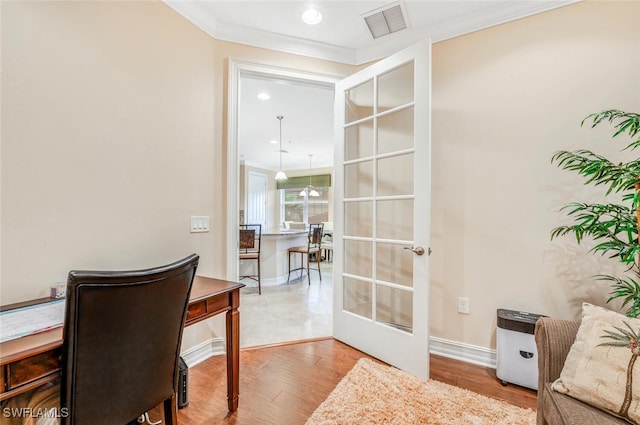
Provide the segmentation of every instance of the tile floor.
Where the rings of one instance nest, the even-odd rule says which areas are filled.
[[[247,286],[241,289],[240,318],[240,347],[249,347],[312,338],[332,336],[332,316],[333,291],[332,278],[332,263],[321,262],[322,281],[319,280],[318,273],[311,270],[311,285],[308,284],[306,273],[300,278],[294,280],[293,274],[289,284],[262,287],[262,294],[258,295],[256,283],[248,279],[242,280]]]

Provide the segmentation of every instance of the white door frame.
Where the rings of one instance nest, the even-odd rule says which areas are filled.
[[[230,255],[238,250],[238,232],[233,230],[238,228],[239,222],[239,164],[238,141],[238,110],[239,104],[238,100],[240,80],[243,75],[261,75],[281,79],[300,80],[333,88],[336,82],[345,77],[344,75],[330,75],[283,68],[262,64],[230,59],[228,69],[228,105],[227,134],[227,207],[226,244],[227,248],[226,271],[226,279],[236,281],[239,275],[239,264],[236,255]]]

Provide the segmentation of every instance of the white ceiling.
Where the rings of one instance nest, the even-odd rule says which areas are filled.
[[[210,35],[217,39],[229,41],[357,65],[385,57],[411,44],[430,37],[433,42],[439,41],[569,4],[578,0],[403,0],[397,1],[345,0],[286,0],[282,1],[262,0],[165,0],[166,3]],[[363,19],[366,14],[398,4],[404,9],[408,28],[390,35],[373,39]],[[301,16],[310,4],[322,13],[324,19],[318,25],[310,26],[302,23]]]
[[[349,64],[358,65],[385,57],[427,37],[436,42],[569,4],[579,0],[402,0],[398,1],[342,0],[288,0],[282,1],[260,0],[164,0],[168,5],[214,38],[244,44]],[[244,78],[239,107],[239,150],[246,162],[274,170],[278,168],[277,146],[268,143],[271,138],[278,138],[278,115],[283,115],[283,148],[291,152],[282,156],[284,169],[308,168],[310,153],[314,153],[313,167],[331,165],[332,125],[332,91],[321,88],[313,90],[309,87]],[[372,12],[400,4],[408,27],[398,32],[375,39],[371,35],[363,18]],[[323,14],[323,21],[314,26],[304,25],[300,16],[311,4]],[[259,101],[255,96],[257,90],[270,90],[270,101]]]
[[[313,168],[324,167],[331,167],[333,162],[333,104],[334,92],[332,88],[300,83],[292,81],[267,79],[250,76],[242,76],[240,80],[238,122],[238,136],[240,160],[250,165],[271,170],[279,170],[279,144],[272,144],[271,140],[280,141],[278,114],[282,116],[282,149],[288,151],[282,155],[283,170],[309,169],[309,154],[313,154],[312,161]],[[271,96],[270,100],[259,100],[256,95],[263,92]]]

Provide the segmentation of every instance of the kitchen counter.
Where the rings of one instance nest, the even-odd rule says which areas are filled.
[[[308,232],[305,230],[293,230],[271,229],[262,233],[260,256],[261,268],[261,286],[273,286],[286,283],[288,276],[288,248],[307,245],[307,236]],[[255,269],[256,266],[255,261],[248,261],[244,262],[241,260],[239,265],[240,275],[251,274],[256,274]],[[299,256],[291,258],[293,260],[298,259],[299,263]],[[242,282],[250,282],[248,279]]]
[[[300,234],[305,235],[308,233],[307,230],[291,230],[277,229],[273,229],[262,233],[263,238],[265,236],[269,237],[276,236],[274,237],[285,236],[299,236]]]

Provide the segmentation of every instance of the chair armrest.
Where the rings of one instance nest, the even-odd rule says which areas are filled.
[[[574,321],[542,317],[536,322],[535,331],[535,338],[538,354],[538,389],[541,391],[546,383],[555,381],[559,377],[565,362],[566,358],[575,339],[580,323],[579,321]]]
[[[575,339],[580,323],[579,321],[571,321],[546,317],[542,317],[537,320],[534,333],[536,346],[538,355],[538,384],[537,407],[537,425],[548,425],[545,419],[544,406],[544,396],[545,386],[549,383],[554,381],[559,377],[565,362],[566,358]]]

